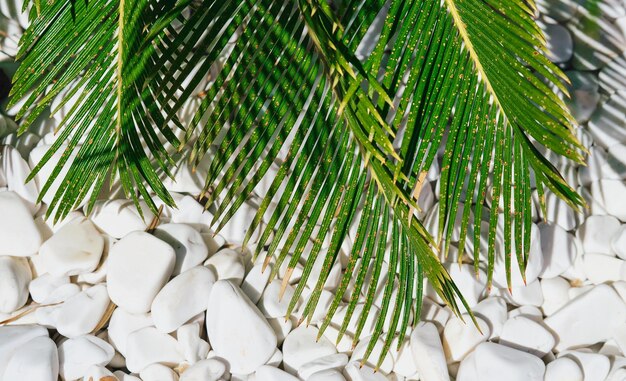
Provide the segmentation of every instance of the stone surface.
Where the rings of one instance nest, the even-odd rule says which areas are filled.
[[[412,333],[410,340],[410,347],[417,370],[420,376],[423,381],[446,381],[450,379],[446,362],[446,360],[438,330],[433,323],[419,323]]]
[[[207,317],[206,323],[209,340],[217,355],[227,360],[231,367],[231,373],[251,374],[255,369],[264,364],[273,354],[277,344],[276,335],[259,310],[250,301],[237,285],[229,281],[219,279],[214,285],[208,302]]]
[[[115,244],[110,250],[107,273],[107,282],[110,298],[114,303],[132,313],[143,313],[148,312],[155,297],[168,280],[173,270],[175,262],[174,250],[166,243],[147,233],[141,232],[135,232],[128,235]]]
[[[285,339],[283,345],[283,361],[286,370],[294,374],[305,364],[328,355],[336,354],[337,350],[331,342],[323,337],[317,340],[318,330],[312,326],[306,327],[302,326],[293,330]]]
[[[147,366],[154,363],[160,363],[172,367],[176,366],[185,360],[179,350],[177,342],[173,337],[167,334],[160,332],[155,327],[145,327],[133,332],[128,336],[126,346],[126,361],[127,367],[130,371],[135,373],[140,372]]]
[[[37,253],[42,243],[42,236],[36,225],[31,213],[28,207],[15,192],[8,191],[4,192],[0,192],[0,210],[2,210],[0,217],[0,256],[21,256],[19,257],[31,256]],[[16,239],[16,237],[22,237],[22,239]]]
[[[567,357],[561,357],[547,364],[546,369],[544,381],[558,381],[563,380],[580,381],[584,381],[582,370],[578,364],[573,360]]]
[[[232,249],[227,248],[219,251],[210,257],[204,262],[204,266],[208,267],[209,269],[213,270],[218,280],[229,280],[239,286],[242,282],[245,275],[245,267],[244,267],[241,254],[237,251]]]
[[[161,225],[155,230],[154,235],[158,238],[170,244],[175,251],[176,257],[176,263],[173,271],[173,275],[177,275],[191,268],[201,264],[206,258],[208,254],[208,248],[202,236],[197,230],[190,226],[183,224],[170,223]]]
[[[541,359],[525,352],[494,343],[488,342],[480,344],[472,355],[467,357],[461,364],[457,377],[457,381],[501,381],[504,374],[507,380],[516,381],[544,381],[545,366]]]
[[[22,307],[26,303],[29,294],[28,287],[32,277],[30,268],[26,259],[16,257],[0,256],[0,313],[10,313]]]
[[[509,319],[503,326],[499,342],[501,344],[533,354],[538,357],[542,357],[552,350],[555,344],[555,340],[552,334],[542,325],[532,319],[522,316],[518,316]]]
[[[94,336],[88,335],[78,337],[66,340],[59,345],[58,349],[61,377],[66,380],[74,380],[82,377],[92,365],[97,365],[104,366],[110,362],[114,355],[114,350],[108,343]]]
[[[56,345],[52,340],[45,336],[39,336],[28,341],[14,350],[7,361],[2,380],[57,381],[59,372],[59,359]]]

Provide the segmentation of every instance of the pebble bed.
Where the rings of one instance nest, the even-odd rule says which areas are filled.
[[[252,381],[502,381],[626,381],[626,55],[626,8],[623,0],[605,0],[599,3],[599,14],[592,14],[573,0],[538,0],[539,22],[547,34],[551,59],[565,70],[572,83],[571,109],[580,124],[579,137],[591,153],[587,167],[576,167],[552,157],[553,162],[590,203],[584,214],[576,214],[554,196],[547,196],[548,215],[546,221],[535,218],[526,286],[514,271],[512,292],[507,291],[503,263],[497,263],[492,293],[485,293],[485,273],[477,280],[470,264],[457,265],[455,249],[445,264],[476,316],[481,332],[453,315],[431,288],[427,287],[420,321],[409,331],[400,351],[387,352],[378,373],[372,368],[383,347],[378,342],[370,359],[360,366],[376,316],[366,322],[361,341],[353,348],[350,340],[356,329],[355,316],[342,342],[335,342],[345,311],[341,306],[319,342],[316,337],[346,262],[344,254],[333,266],[310,326],[297,326],[301,309],[284,319],[292,286],[279,300],[280,285],[286,269],[281,267],[278,279],[269,281],[269,271],[261,272],[263,256],[253,262],[250,247],[240,247],[246,227],[255,211],[255,199],[245,204],[217,236],[208,228],[213,215],[195,200],[203,181],[183,166],[169,186],[179,209],[164,208],[158,227],[150,233],[146,231],[153,215],[142,219],[132,203],[112,191],[87,218],[79,209],[57,224],[43,218],[55,185],[41,204],[36,204],[39,188],[52,170],[52,165],[45,166],[34,182],[24,184],[25,177],[55,139],[50,132],[64,113],[41,121],[18,139],[11,116],[17,110],[6,110],[0,119],[0,319],[0,380],[171,381],[247,380]],[[11,56],[27,20],[2,0],[0,23],[0,62]],[[436,226],[438,176],[434,167],[421,194],[422,218],[432,232]],[[318,261],[306,289],[310,290],[322,264]],[[300,265],[291,276],[291,285],[299,279]],[[380,308],[380,294],[373,303]]]

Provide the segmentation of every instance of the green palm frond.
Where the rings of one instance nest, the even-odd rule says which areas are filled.
[[[573,134],[573,119],[552,88],[565,92],[565,76],[545,58],[545,40],[533,19],[534,5],[531,0],[495,0],[393,1],[361,0],[334,2],[304,0],[280,2],[265,0],[228,1],[100,0],[87,3],[58,0],[41,4],[41,10],[21,42],[22,65],[15,77],[14,102],[27,97],[22,113],[26,126],[63,90],[79,78],[65,100],[79,90],[81,97],[65,118],[57,141],[35,172],[59,149],[78,152],[70,164],[66,154],[42,191],[47,191],[63,164],[71,167],[54,198],[57,216],[62,217],[90,194],[90,207],[108,176],[119,179],[127,192],[138,202],[138,194],[151,203],[149,189],[169,205],[173,202],[159,177],[160,171],[168,175],[173,158],[164,147],[167,141],[206,174],[205,190],[208,203],[216,203],[213,224],[218,231],[254,191],[276,162],[281,163],[262,199],[245,241],[263,224],[255,255],[267,248],[266,263],[275,262],[271,276],[276,277],[281,264],[288,259],[285,286],[298,262],[305,265],[289,309],[291,314],[318,257],[323,255],[323,270],[303,309],[303,320],[310,320],[351,225],[358,225],[346,268],[326,319],[320,324],[320,336],[329,323],[350,283],[354,280],[340,336],[345,332],[362,293],[366,302],[357,321],[356,343],[381,283],[384,297],[368,352],[385,332],[385,354],[397,332],[403,337],[408,326],[418,321],[424,276],[457,315],[465,302],[435,253],[448,251],[457,217],[461,216],[459,251],[472,244],[477,272],[481,253],[487,257],[488,283],[491,287],[496,255],[504,256],[510,286],[512,255],[516,255],[522,275],[529,257],[532,177],[542,201],[545,187],[576,208],[584,203],[541,152],[551,151],[580,164],[583,149]],[[417,218],[417,201],[427,173],[442,148],[440,197],[437,237],[431,237]],[[500,214],[504,219],[505,252],[495,253],[496,230]],[[184,123],[175,115],[192,100],[198,105],[193,120]],[[488,252],[480,253],[480,234],[488,234]],[[176,136],[177,128],[184,129],[180,143]],[[381,270],[384,261],[390,267],[386,276]],[[362,40],[373,39],[369,51]]]

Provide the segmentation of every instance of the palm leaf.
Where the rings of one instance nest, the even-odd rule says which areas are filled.
[[[565,91],[565,76],[544,57],[545,40],[533,20],[534,2],[519,0],[485,0],[403,1],[349,0],[332,4],[316,0],[277,2],[267,0],[174,2],[162,1],[97,1],[86,4],[58,0],[49,5],[41,3],[41,13],[21,41],[22,66],[15,78],[14,99],[29,97],[23,111],[27,123],[76,77],[80,77],[84,95],[66,118],[54,151],[67,139],[72,150],[84,141],[56,197],[58,217],[66,214],[91,192],[91,204],[108,174],[116,174],[137,203],[138,194],[149,200],[149,188],[168,203],[172,201],[156,174],[159,169],[167,174],[170,160],[153,127],[184,153],[187,146],[189,161],[206,175],[206,204],[215,203],[214,226],[219,231],[267,175],[272,177],[248,232],[247,241],[265,218],[255,255],[266,249],[266,265],[274,263],[271,276],[275,278],[282,263],[288,260],[284,287],[298,262],[305,266],[288,311],[292,312],[318,257],[323,256],[323,270],[303,309],[302,321],[311,319],[329,273],[352,225],[358,226],[346,267],[327,317],[319,324],[321,336],[353,278],[354,283],[339,336],[343,335],[363,293],[365,300],[354,339],[357,343],[380,283],[385,294],[367,354],[385,331],[386,350],[398,332],[401,340],[419,315],[424,275],[455,313],[466,303],[434,252],[448,250],[457,216],[461,216],[460,252],[473,240],[474,264],[478,270],[481,233],[488,235],[487,266],[490,287],[496,255],[504,256],[510,285],[511,255],[516,254],[522,275],[527,261],[531,223],[531,174],[541,195],[545,187],[576,208],[583,202],[541,152],[550,151],[580,163],[582,147],[573,135],[573,120],[552,87]],[[426,174],[443,147],[440,190],[439,226],[433,239],[416,218],[417,202]],[[181,124],[176,115],[199,86],[204,86],[194,118],[184,125],[185,133],[180,146],[172,129]],[[504,217],[505,253],[495,253],[495,234],[500,214]],[[371,50],[363,47],[362,40],[374,38]],[[390,266],[387,276],[381,276],[383,260]],[[182,17],[181,10],[188,5],[190,17]],[[484,217],[482,208],[490,202],[492,206]],[[270,170],[277,161],[281,164],[274,175]],[[391,293],[397,282],[398,290],[394,301]],[[489,228],[482,233],[483,218]]]

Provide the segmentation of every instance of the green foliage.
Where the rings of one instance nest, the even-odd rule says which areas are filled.
[[[499,215],[504,217],[505,259],[509,283],[514,252],[523,274],[527,261],[531,222],[531,175],[542,200],[545,187],[576,208],[584,203],[540,152],[548,150],[580,163],[583,149],[572,133],[573,118],[552,88],[564,90],[565,76],[545,58],[545,40],[534,21],[532,0],[475,0],[413,1],[349,0],[330,2],[314,0],[280,1],[57,0],[38,3],[39,13],[21,41],[19,59],[23,62],[14,78],[13,103],[24,99],[22,130],[46,108],[57,94],[69,89],[64,99],[81,94],[60,127],[59,138],[34,173],[60,148],[66,153],[42,191],[47,191],[64,164],[70,167],[50,209],[61,218],[88,196],[90,209],[107,177],[119,179],[126,193],[138,203],[141,197],[153,208],[150,190],[168,205],[174,203],[159,178],[159,170],[167,174],[174,163],[164,146],[175,145],[196,167],[213,146],[205,182],[207,203],[217,202],[214,225],[218,231],[249,196],[277,158],[282,162],[248,231],[248,240],[264,218],[268,221],[256,246],[277,258],[271,277],[290,253],[285,285],[298,261],[306,264],[289,309],[291,313],[318,256],[324,256],[323,271],[307,301],[303,319],[311,318],[332,264],[336,261],[350,225],[359,224],[340,286],[319,334],[327,327],[351,279],[355,282],[340,335],[344,334],[362,291],[366,297],[354,341],[358,341],[378,287],[385,293],[368,354],[380,336],[388,349],[397,331],[403,338],[408,326],[418,321],[424,276],[457,315],[464,300],[435,253],[448,251],[455,223],[460,215],[460,253],[473,241],[474,264],[478,270],[482,221],[487,221],[488,249],[486,253],[489,287],[496,258],[495,241]],[[417,199],[438,150],[443,150],[438,235],[432,238],[416,217]],[[197,112],[189,124],[176,117],[198,86],[204,86]],[[355,53],[363,39],[374,36],[373,49],[361,60]],[[382,279],[382,261],[389,263],[389,274]],[[383,22],[378,30],[374,24],[378,15]],[[314,243],[312,249],[304,250],[310,238]],[[493,207],[482,212],[489,199]],[[76,159],[68,160],[75,149]]]

